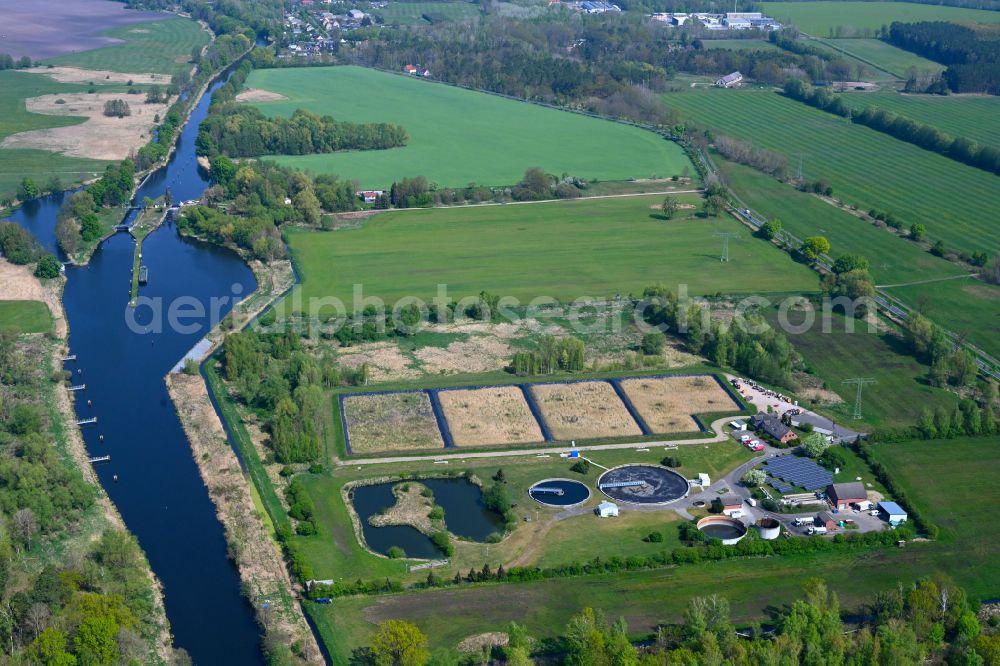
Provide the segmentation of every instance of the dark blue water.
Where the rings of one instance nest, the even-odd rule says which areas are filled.
[[[588,499],[590,495],[590,489],[582,482],[566,479],[554,479],[539,482],[529,490],[529,495],[538,502],[548,505],[560,507],[576,505]],[[551,493],[534,493],[535,488],[555,488],[563,491],[562,495]]]
[[[168,322],[172,304],[176,315],[200,307],[210,310],[214,298],[222,315],[231,310],[234,291],[244,296],[257,287],[250,269],[232,252],[181,237],[169,223],[149,236],[143,244],[143,263],[149,267],[150,283],[139,294],[148,303],[133,310],[128,308],[134,240],[122,232],[102,243],[86,267],[68,267],[64,301],[70,329],[70,348],[79,361],[66,365],[88,389],[76,397],[79,418],[98,417],[98,424],[84,427],[84,438],[91,455],[112,455],[111,463],[98,467],[99,477],[130,529],[136,535],[164,589],[166,609],[177,646],[187,649],[196,664],[263,664],[258,628],[249,605],[241,595],[238,574],[227,558],[224,536],[167,392],[163,377],[211,326],[208,317],[177,318],[175,327]],[[174,201],[198,197],[208,184],[196,166],[194,144],[198,125],[207,113],[210,97],[206,95],[193,113],[170,164],[150,178],[139,191],[136,198],[160,196],[169,185]],[[54,230],[61,195],[26,204],[12,219],[30,229],[48,249],[55,251]]]
[[[385,554],[394,546],[402,548],[408,557],[427,559],[439,558],[443,555],[424,534],[411,526],[397,526],[375,527],[367,523],[369,518],[395,505],[396,501],[392,488],[401,482],[392,482],[358,487],[353,490],[353,505],[360,519],[366,543],[373,551]],[[447,528],[454,535],[483,543],[493,533],[504,533],[503,518],[483,505],[481,488],[463,479],[421,479],[420,483],[431,489],[434,494],[434,501],[444,509]]]

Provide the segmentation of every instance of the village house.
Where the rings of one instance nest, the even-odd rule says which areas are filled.
[[[774,415],[765,413],[758,413],[751,417],[750,422],[750,427],[755,431],[766,435],[782,443],[787,443],[797,439],[797,435]]]

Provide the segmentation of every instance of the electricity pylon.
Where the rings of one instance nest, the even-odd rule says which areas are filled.
[[[857,421],[862,418],[861,404],[862,394],[862,389],[864,385],[875,384],[878,382],[872,378],[852,378],[843,381],[843,384],[852,384],[856,385],[856,397],[854,406],[853,417]]]
[[[723,247],[720,262],[729,262],[729,245],[730,239],[739,239],[739,234],[735,232],[717,232],[714,233],[714,237],[721,238],[723,239]]]

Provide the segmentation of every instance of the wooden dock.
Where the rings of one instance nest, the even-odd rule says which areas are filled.
[[[71,355],[68,355],[62,358],[62,362],[67,362],[76,361],[78,357],[74,354]]]
[[[111,458],[110,454],[103,456],[97,456],[89,458],[89,462],[93,464],[95,463],[110,462]]]
[[[78,426],[88,425],[97,423],[97,417],[92,417],[86,419],[78,420],[77,423]]]
[[[87,389],[86,388],[86,384],[79,384],[81,385],[76,385],[68,387],[67,391],[73,392],[83,390]]]

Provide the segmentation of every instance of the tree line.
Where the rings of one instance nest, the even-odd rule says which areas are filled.
[[[841,97],[828,88],[819,88],[797,79],[789,79],[784,86],[784,92],[787,96],[825,111],[848,118],[856,124],[860,124],[971,166],[995,173],[1000,174],[1000,150],[990,146],[983,146],[963,137],[953,137],[942,132],[932,125],[918,122],[896,113],[871,105],[857,112],[846,105]]]
[[[892,22],[885,40],[894,45],[948,66],[941,79],[951,91],[960,93],[969,92],[983,92],[996,95],[1000,93],[1000,53],[995,39],[988,35],[984,36],[974,28],[943,21],[926,21],[913,23]]]
[[[402,127],[387,123],[356,123],[336,120],[327,114],[323,116],[301,109],[296,110],[290,118],[270,118],[254,107],[230,102],[201,122],[197,146],[201,153],[210,156],[221,154],[231,157],[251,157],[269,154],[282,154],[299,155],[350,150],[380,150],[407,145],[408,136]]]
[[[574,337],[569,337],[557,339],[553,336],[547,335],[540,338],[534,350],[516,352],[507,370],[518,376],[549,374],[559,371],[570,372],[578,372],[586,369],[586,350],[584,342]]]

